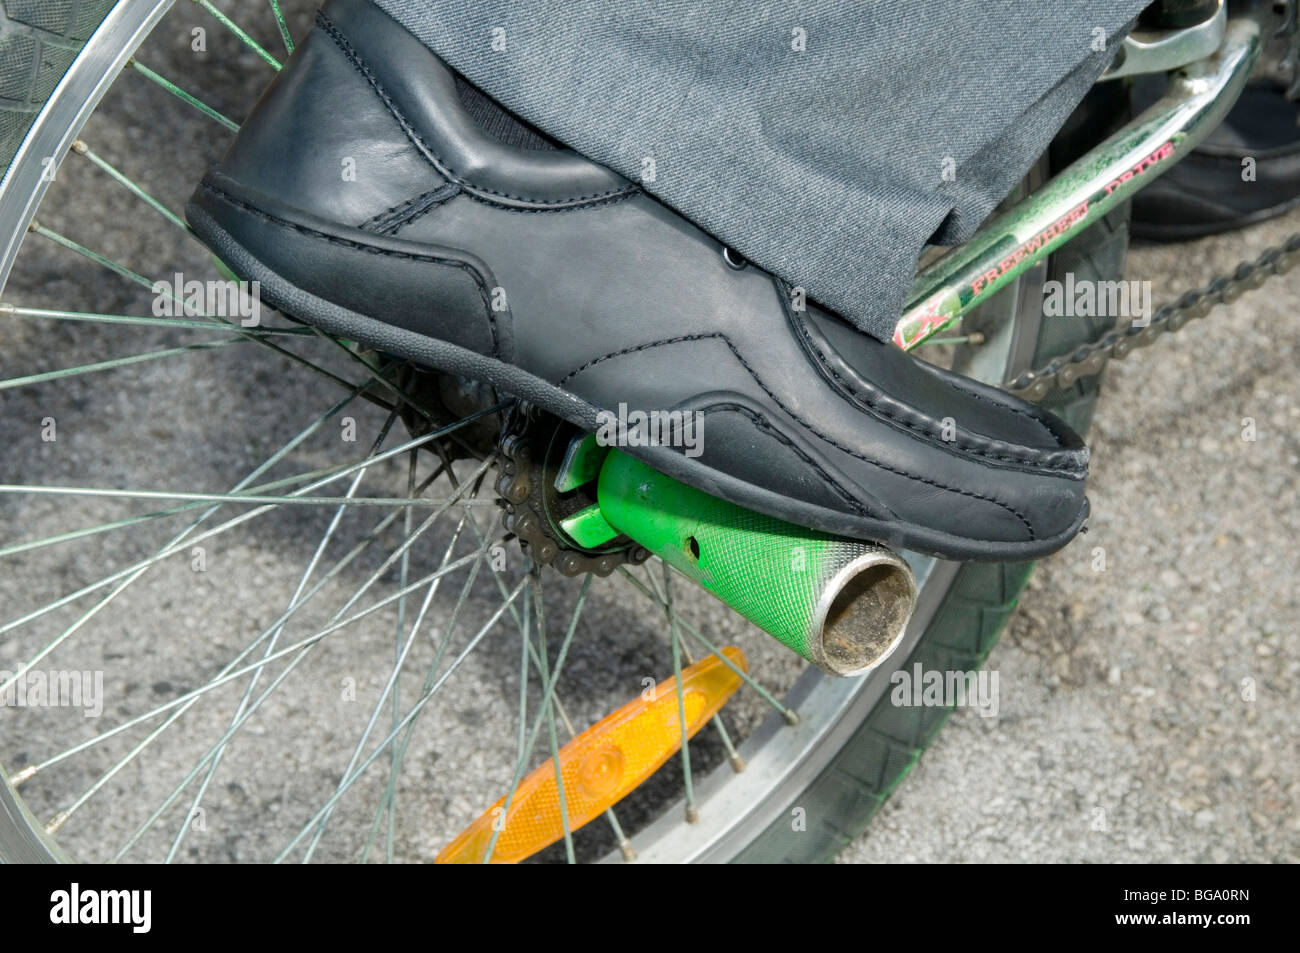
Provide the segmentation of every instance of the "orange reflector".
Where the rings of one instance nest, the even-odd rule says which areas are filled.
[[[582,827],[635,789],[681,747],[681,732],[675,679],[667,679],[571,740],[558,751],[571,831]],[[517,863],[564,837],[554,760],[549,759],[521,781],[503,825],[501,818],[505,797],[477,819],[436,858],[436,863],[481,863],[496,828],[501,828],[491,859],[493,863]],[[717,712],[741,684],[741,678],[716,656],[711,656],[681,671],[687,735],[692,736]],[[740,670],[749,671],[741,649],[728,647],[721,650]]]

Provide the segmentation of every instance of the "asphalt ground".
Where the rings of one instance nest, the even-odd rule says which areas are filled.
[[[862,836],[842,853],[840,861],[1294,861],[1300,859],[1299,578],[1300,388],[1296,375],[1300,278],[1293,274],[1109,369],[1093,431],[1092,517],[1087,535],[1039,566],[988,666],[1000,676],[997,717],[960,709]],[[0,395],[4,482],[225,490],[339,398],[332,385],[262,349],[241,345],[10,390]],[[333,512],[292,506],[207,542],[199,573],[192,554],[159,566],[70,636],[49,664],[105,672],[106,719],[84,719],[78,711],[5,710],[0,757],[15,770],[205,682],[285,608]],[[178,848],[182,860],[250,860],[273,854],[331,792],[383,686],[395,651],[395,604],[322,643],[230,745],[204,799],[205,821]],[[421,718],[398,790],[397,860],[425,860],[509,785],[518,679],[518,638],[492,634]],[[139,76],[124,75],[83,133],[90,145],[172,208],[180,208],[208,162],[222,154],[228,134]],[[560,687],[575,724],[587,725],[672,668],[659,613],[606,581],[595,585]],[[105,857],[128,838],[229,724],[246,682],[218,691],[112,778],[60,833],[75,857]],[[206,254],[80,159],[68,159],[38,216],[43,223],[151,276],[213,274]],[[198,9],[186,4],[169,15],[140,56],[238,119],[271,72]],[[8,557],[0,581],[5,620],[154,552],[186,524],[172,520]],[[206,339],[191,332],[27,320],[6,322],[0,354],[4,378]],[[31,306],[148,315],[152,295],[61,248],[30,235],[4,300]],[[1299,212],[1234,235],[1131,252],[1128,277],[1150,281],[1160,303],[1300,229]],[[8,498],[0,500],[6,541],[51,534],[156,508],[117,499]],[[23,791],[40,815],[48,817],[90,786],[143,736],[119,736],[38,775]],[[788,685],[800,669],[782,649],[705,597],[678,588],[684,608],[719,641],[739,643],[773,686]],[[350,407],[359,437],[348,443],[333,419],[268,478],[357,458],[385,421],[380,410]],[[345,860],[368,831],[384,777],[375,771],[338,810],[315,858]],[[284,632],[282,646],[319,629],[383,561],[369,549]],[[66,608],[11,637],[4,663],[44,646],[81,614]],[[189,805],[186,794],[128,858],[165,855]],[[463,638],[501,604],[493,582],[479,578],[462,607]],[[413,550],[409,579],[435,569],[455,526],[437,527]],[[416,699],[438,643],[418,639],[399,696]],[[405,457],[368,474],[365,493],[400,496],[407,480]],[[326,556],[338,558],[384,513],[370,510],[341,522]],[[766,714],[761,703],[742,691],[727,709],[728,724],[741,736]],[[223,4],[274,50],[275,30],[260,3]],[[672,765],[627,807],[633,819],[679,781]],[[458,576],[431,608],[426,635],[437,634],[461,587]],[[575,592],[556,593],[551,639],[560,640]],[[310,352],[340,374],[354,369],[323,343]],[[697,767],[719,763],[716,741],[698,744]],[[382,575],[376,594],[396,591],[397,566]],[[301,36],[309,13],[294,5],[290,21]],[[194,27],[206,28],[206,53],[193,51]],[[56,419],[57,440],[40,439],[45,417]],[[401,519],[375,550],[396,546]]]

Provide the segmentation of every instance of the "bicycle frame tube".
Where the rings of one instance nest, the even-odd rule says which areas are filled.
[[[1165,96],[1131,123],[1071,165],[1040,190],[982,227],[969,242],[929,267],[916,278],[905,311],[896,326],[893,339],[897,346],[910,350],[941,331],[1126,200],[1189,153],[1220,123],[1240,95],[1260,53],[1260,25],[1243,17],[1229,22],[1223,44],[1215,55],[1175,73]]]

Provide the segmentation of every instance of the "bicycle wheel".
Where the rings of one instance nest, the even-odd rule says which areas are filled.
[[[0,605],[0,688],[12,690],[34,672],[99,674],[105,682],[93,723],[84,706],[8,706],[0,715],[0,859],[426,860],[557,747],[566,727],[591,724],[642,690],[646,679],[680,674],[683,663],[730,642],[744,649],[753,678],[714,722],[610,813],[535,855],[536,860],[823,860],[862,826],[934,734],[947,708],[899,709],[888,702],[889,677],[899,668],[975,669],[992,646],[1030,567],[957,565],[908,554],[921,589],[918,607],[897,659],[864,679],[832,679],[809,667],[735,615],[668,577],[657,561],[601,579],[539,580],[500,527],[491,473],[502,408],[471,387],[387,363],[385,357],[280,321],[251,329],[153,313],[155,279],[217,275],[208,256],[172,212],[284,53],[268,50],[310,14],[305,5],[226,2],[222,19],[155,0],[128,0],[115,6],[38,111],[0,190],[0,234],[28,243],[4,290],[3,425],[10,453],[3,476]],[[1060,346],[1061,325],[1039,322],[1040,285],[1050,272],[1119,277],[1126,234],[1118,212],[967,320],[986,340],[944,357],[971,375],[997,384]],[[1091,379],[1053,405],[1077,426],[1086,422],[1099,383]],[[48,158],[72,154],[50,182]],[[1068,333],[1090,338],[1096,329],[1080,321]]]

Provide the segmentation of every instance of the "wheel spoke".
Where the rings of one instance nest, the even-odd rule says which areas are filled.
[[[257,515],[272,510],[274,506],[261,506],[184,542],[179,539],[140,563],[105,579],[110,580],[127,576],[127,580],[57,637],[0,687],[0,691],[4,691],[63,642],[85,622],[132,582],[149,566],[189,545],[226,530]],[[389,457],[422,444],[437,436],[436,431],[392,450],[381,453],[345,469],[321,482],[329,482],[351,471],[364,468]],[[459,495],[459,491],[439,509],[430,514],[416,535],[420,534],[448,507],[455,503]],[[1,634],[49,610],[48,606],[0,628]],[[319,484],[311,484],[295,492],[300,494],[308,492]],[[103,585],[103,580],[78,592],[85,592]],[[50,605],[60,604],[71,597],[65,597]],[[482,464],[480,472],[489,465],[490,459]],[[455,427],[465,424],[463,420],[450,426]],[[397,511],[391,514],[395,519]],[[138,569],[134,576],[130,574]]]
[[[11,389],[91,373],[119,368],[196,352],[221,348],[234,344],[246,343],[244,339],[235,339],[180,346],[61,369],[54,370],[0,381],[0,390]]]
[[[19,679],[24,676],[37,664],[71,636],[83,624],[108,603],[108,601],[120,593],[125,586],[117,586],[119,587],[89,610],[79,619],[72,625],[41,650],[30,660],[10,676],[8,681],[5,681],[4,685],[0,685],[0,692],[7,690]],[[258,666],[250,666],[217,683],[209,683],[200,689],[196,689],[182,697],[158,706],[145,714],[136,716],[128,722],[122,724],[115,728],[96,736],[87,742],[82,742],[83,745],[99,744],[99,742],[115,735],[131,725],[137,724],[171,709],[190,698],[196,698],[225,683],[233,677],[237,677],[240,675],[245,675],[249,672],[255,671]],[[320,636],[336,631],[344,625],[353,623],[381,606],[373,606],[343,623],[336,625],[323,633],[316,633]],[[69,750],[55,758],[49,759],[39,766],[43,768],[72,754],[81,749],[75,748]],[[208,534],[202,534],[187,541],[185,544],[201,541]],[[397,514],[394,511],[387,519],[385,526],[392,521],[396,519]],[[266,631],[256,640],[255,645],[269,635],[269,631]],[[155,563],[157,559],[145,560],[149,564]],[[177,551],[173,546],[167,551]],[[318,637],[316,640],[303,640],[306,642],[318,641]],[[300,606],[294,606],[295,610]],[[315,593],[316,589],[311,590]],[[134,581],[134,578],[128,581]],[[386,602],[381,605],[387,605]],[[459,564],[455,568],[459,568]],[[426,579],[424,581],[430,581]]]
[[[605,811],[604,815],[614,834],[621,853],[625,860],[634,860],[636,855],[612,807]],[[529,619],[528,613],[519,614],[512,605],[510,611],[520,632],[523,645],[523,651],[527,653],[540,674],[541,668],[538,654],[526,630]],[[552,699],[556,714],[560,717],[569,738],[575,737],[577,732],[557,692]],[[506,591],[505,585],[498,574],[493,574],[494,581],[504,597]],[[472,522],[471,527],[482,543],[485,537]],[[587,574],[583,588],[590,583],[591,575]]]
[[[512,782],[503,805],[503,817],[507,817],[535,745],[547,713],[552,711],[555,688],[571,643],[589,591],[591,576],[588,574],[581,589],[568,630],[558,653],[554,670],[542,680],[541,709],[534,720],[525,743],[519,753]],[[483,862],[489,864],[502,828],[495,828],[484,855]],[[527,626],[521,628],[521,636],[527,641]]]
[[[332,624],[251,664],[218,676],[201,688],[190,691],[81,744],[67,753],[89,747],[140,723],[183,706],[227,684],[266,667],[270,663],[296,653],[296,657],[283,669],[265,692],[232,725],[220,742],[205,754],[189,777],[191,780],[213,756],[220,746],[229,740],[287,675],[308,654],[308,650],[327,637],[388,606],[400,596],[400,591],[346,618]],[[47,827],[48,833],[53,833],[115,774],[149,745],[171,722],[170,718],[167,723],[159,727],[72,804],[53,819]],[[443,570],[422,578],[403,591],[410,591],[424,586],[440,575],[461,568],[477,558],[476,553],[456,561]]]
[[[361,736],[343,773],[345,778],[357,763],[390,695],[397,700],[397,683],[403,666],[430,605],[436,595],[442,576],[430,584],[414,622],[405,640],[398,643],[396,658],[388,679],[373,709]],[[324,833],[332,812],[327,811],[317,826],[316,832],[304,855],[303,863],[309,862]],[[443,555],[440,568],[448,564],[470,514],[466,513],[461,519]],[[470,579],[476,575],[481,564],[481,559],[471,567]],[[402,717],[399,708],[394,714],[393,724],[394,730]],[[404,570],[399,587],[404,590],[408,584]],[[407,566],[408,550],[402,554],[402,570]],[[390,746],[390,774],[395,752],[394,747]],[[405,602],[404,597],[398,601],[399,617]],[[399,625],[399,639],[402,630]]]
[[[163,500],[185,500],[203,502],[272,504],[277,505],[335,506],[344,503],[354,506],[403,507],[411,506],[430,508],[443,507],[448,500],[432,499],[411,500],[404,497],[363,497],[349,500],[345,497],[281,496],[247,493],[205,493],[178,491],[130,490],[106,488],[71,487],[0,484],[0,494],[108,497],[113,498]],[[462,501],[465,506],[496,506],[495,501],[487,500]]]
[[[0,317],[26,317],[96,323],[173,328],[230,334],[239,333],[257,337],[264,336],[313,336],[315,329],[307,327],[272,327],[244,328],[234,325],[225,325],[214,322],[188,319],[103,314],[99,313],[44,309],[0,304]]]
[[[423,693],[414,705],[402,719],[398,727],[382,740],[366,759],[346,778],[341,790],[335,793],[284,848],[276,858],[276,862],[281,862],[294,847],[305,837],[307,832],[347,791],[379,755],[383,753],[405,725],[413,721],[419,712],[473,651],[492,628],[527,584],[526,578],[516,586],[504,604],[498,608],[471,639],[429,690]]]
[[[737,774],[744,770],[745,764],[736,749],[719,713],[710,719],[710,723],[714,726],[727,753],[730,766]],[[669,591],[667,565],[665,564],[664,590],[659,590],[655,578],[648,565],[646,567],[646,577],[651,587],[662,601],[667,602]],[[677,643],[680,648],[682,656],[688,665],[694,665],[696,661],[688,647],[679,637]],[[671,620],[675,613],[671,610],[665,609]]]
[[[575,865],[576,860],[569,820],[562,764],[559,755],[559,748],[553,706],[547,705],[545,709],[550,750],[554,768],[567,862]],[[531,573],[534,592],[533,601],[536,621],[539,662],[543,683],[548,680],[548,653],[545,624],[544,597],[541,581],[541,566],[535,566]]]
[[[152,291],[156,283],[121,264],[33,221],[29,227],[31,231],[83,256],[120,276]],[[303,365],[349,390],[359,386],[341,378],[307,359],[278,345],[263,337],[247,334],[250,330],[223,317],[207,315],[199,311],[199,315],[231,327],[235,332]],[[167,297],[181,306],[188,313],[192,313],[190,306],[182,299],[167,291]],[[392,409],[390,404],[386,409]]]
[[[215,754],[193,800],[185,818],[180,825],[170,850],[164,862],[171,863],[179,850],[190,827],[190,821],[201,806],[202,800],[220,764],[226,749],[224,744]],[[322,536],[289,601],[291,606],[298,601],[341,522],[347,505],[340,505],[336,510],[325,532]],[[231,721],[237,720],[247,707],[262,673],[260,668],[250,679]],[[370,450],[371,456],[379,452],[397,417],[395,410],[387,418]],[[345,495],[352,499],[366,474],[367,470],[361,469],[355,476]],[[264,657],[273,652],[284,629],[283,623],[273,633],[264,652]],[[409,536],[409,518],[407,528]]]
[[[693,637],[758,693],[765,702],[782,716],[788,724],[793,725],[799,722],[799,714],[775,698],[771,693],[746,672],[735,664],[696,628],[673,610],[673,615],[681,629]],[[665,608],[665,602],[660,597],[628,571],[625,567],[620,567],[620,571],[643,595]]]
[[[223,676],[231,672],[238,663],[255,649],[276,627],[280,626],[366,550],[399,515],[393,511],[382,520],[344,556],[296,603],[290,607],[225,667],[219,675]],[[148,830],[154,825],[200,771],[213,751],[233,734],[301,660],[299,655],[276,678],[270,687],[240,718],[238,725],[233,725],[226,735],[191,770],[173,789],[151,816],[119,850],[114,859],[121,859]],[[108,732],[50,759],[39,766],[42,770],[51,764],[75,754],[113,734],[119,733],[159,713],[159,708],[132,719]],[[435,480],[441,472],[440,468],[422,482],[417,491],[421,491]],[[189,701],[168,719],[168,723],[175,720],[193,705],[193,701]],[[380,576],[389,564],[384,564],[363,587],[363,591]],[[445,569],[449,572],[465,564],[467,560],[463,559]],[[345,606],[334,614],[330,621],[337,619],[349,606]],[[406,588],[406,590],[418,588],[420,582]],[[354,604],[359,595],[348,601],[348,605]],[[160,707],[164,709],[173,707],[170,703]]]
[[[317,593],[398,517],[398,512],[391,513],[303,597],[266,629],[215,679],[204,686],[158,706],[42,763],[41,769],[85,748],[98,743],[128,728],[162,714],[227,683],[299,648],[315,644],[323,638],[364,618],[393,602],[404,594],[470,563],[475,557],[465,556],[346,619],[342,617],[419,537],[443,511],[430,515],[413,535],[402,543],[398,550],[383,561],[360,588],[334,614],[325,628],[258,662],[237,670],[232,670],[235,663],[242,659]],[[19,677],[32,667],[30,663],[13,678]]]
[[[204,9],[227,28],[254,52],[277,71],[281,69],[281,63],[258,43],[245,31],[219,10],[208,0],[194,0],[195,3]]]
[[[135,57],[131,57],[126,64],[145,77],[204,114],[234,132],[239,132],[239,124],[230,119],[185,90],[141,63]]]
[[[78,139],[73,142],[71,149],[75,154],[81,155],[124,187],[140,200],[198,242],[198,237],[185,221],[91,149],[83,140]]]
[[[0,627],[0,634],[10,631],[83,594],[119,579],[125,580],[103,599],[84,613],[13,676],[0,691],[5,690],[51,652],[118,595],[138,579],[170,550],[177,551],[185,545],[186,537],[220,507],[214,506],[175,536],[169,543],[151,557],[90,587],[85,587],[81,590],[27,614],[19,619]],[[235,488],[245,486],[273,466],[334,415],[340,412],[356,397],[355,393],[336,404],[301,431],[274,454],[247,475]]]
[[[396,801],[397,795],[394,773],[399,767],[398,746],[396,742],[390,748],[389,760],[390,782],[387,786],[384,803],[387,813],[387,826],[385,842],[385,856],[387,863],[392,864],[395,858],[396,818]],[[398,605],[398,615],[394,642],[396,667],[400,667],[402,659],[401,648],[405,619],[406,600],[402,599]],[[394,684],[392,692],[392,728],[396,728],[401,716],[400,695],[400,684]],[[413,496],[418,462],[418,451],[411,451],[408,472],[408,496]],[[400,570],[399,585],[405,587],[409,577],[409,554],[403,554]],[[466,522],[473,519],[472,513],[466,510],[453,536],[453,546],[462,531]],[[412,530],[413,509],[408,508],[404,514],[404,531],[408,537]],[[284,37],[291,50],[291,43],[285,30]],[[443,560],[450,559],[450,546]],[[423,616],[423,606],[416,627]],[[277,5],[275,9],[278,17],[279,10]]]
[[[269,0],[270,5],[277,23],[279,31],[287,52],[291,54],[295,48],[278,0]]]
[[[383,380],[385,385],[403,399],[405,403],[431,423],[436,423],[435,416],[416,396],[385,375],[385,370],[372,362],[344,341],[318,328],[311,328],[310,331],[323,340],[339,349],[351,360],[357,363],[370,372],[376,379]]]
[[[672,602],[671,579],[667,563],[664,563],[664,607],[670,630],[674,678],[676,689],[680,735],[680,749],[685,797],[685,817],[688,823],[695,823],[698,819],[698,811],[695,800],[689,748],[689,740],[684,703],[684,693],[682,675],[680,638],[678,625]]]
[[[196,502],[100,524],[51,536],[0,547],[0,558],[22,552],[132,526],[144,522],[161,519],[204,507],[206,503]],[[257,495],[257,499],[266,502],[269,498],[265,494],[270,490],[314,480],[317,487],[325,485],[324,477],[338,478],[355,469],[359,464],[345,464],[292,475],[266,483],[246,488],[243,495],[250,496]],[[489,502],[471,500],[464,503],[471,506],[491,506],[496,504]],[[9,627],[0,627],[0,635],[7,631]],[[415,495],[402,499],[408,503]],[[454,430],[443,435],[449,436],[454,435]],[[110,580],[106,579],[100,582],[105,585]],[[86,589],[76,595],[85,594]]]
[[[460,617],[461,612],[482,564],[481,558],[474,566],[466,579],[436,648],[434,658],[428,669],[422,691],[428,691],[432,686]],[[372,843],[390,800],[395,797],[395,784],[416,726],[416,718],[406,724],[397,747],[396,765],[390,768],[388,783],[384,795],[373,819],[369,835],[360,855],[360,863],[367,860]],[[473,527],[479,539],[479,554],[487,554],[493,541],[479,533],[471,513],[465,524]],[[517,617],[516,607],[511,603],[507,610]],[[508,600],[509,592],[502,587],[503,602]],[[471,492],[477,492],[482,478],[473,486]],[[527,589],[522,597],[527,600]]]
[[[165,518],[204,507],[205,503],[187,503],[179,506],[113,521],[0,548],[0,557],[103,533],[149,521]],[[330,467],[293,475],[245,489],[247,495],[259,494],[258,498],[264,500],[268,497],[262,495],[269,490],[338,475],[349,464]]]

